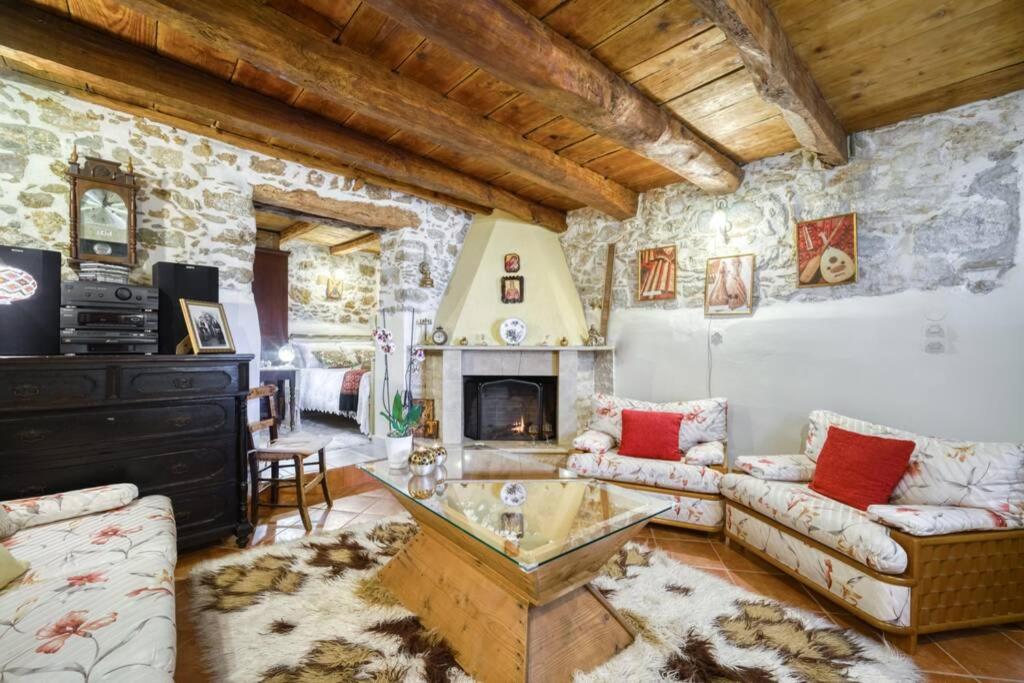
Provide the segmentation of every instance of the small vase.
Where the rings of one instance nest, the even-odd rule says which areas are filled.
[[[408,458],[412,450],[413,440],[413,436],[397,437],[385,436],[385,445],[388,463],[389,467],[393,469],[404,469],[408,463]]]

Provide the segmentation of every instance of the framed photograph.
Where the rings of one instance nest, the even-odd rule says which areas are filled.
[[[184,315],[192,351],[196,354],[203,353],[235,353],[235,347],[226,317],[223,305],[216,303],[184,299],[180,299],[180,304]]]
[[[509,253],[504,255],[504,271],[507,273],[518,273],[520,269],[520,256],[515,253]]]
[[[340,300],[342,297],[342,283],[341,279],[331,277],[327,278],[326,292],[325,296],[327,300]]]
[[[501,285],[501,301],[505,304],[514,304],[523,303],[524,299],[524,280],[523,276],[507,276],[502,278]]]
[[[417,399],[413,398],[413,405],[422,405],[423,411],[419,422],[414,428],[413,435],[422,438],[436,438],[438,422],[435,417],[435,404],[434,399]]]
[[[640,250],[637,259],[638,266],[637,301],[645,301],[670,300],[676,298],[676,274],[677,270],[676,255],[676,245],[665,246]]]
[[[857,282],[857,230],[855,213],[850,213],[796,223],[796,236],[797,287],[831,286]]]
[[[709,317],[750,315],[753,311],[753,300],[755,257],[754,253],[729,256],[708,258],[706,269],[704,304],[705,315]]]

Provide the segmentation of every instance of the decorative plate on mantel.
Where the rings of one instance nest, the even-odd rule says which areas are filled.
[[[510,318],[503,321],[500,327],[500,336],[509,346],[517,346],[525,340],[527,332],[527,328],[526,324],[523,320],[516,318]]]

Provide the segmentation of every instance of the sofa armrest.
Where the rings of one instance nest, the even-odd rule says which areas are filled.
[[[736,468],[759,479],[781,481],[804,482],[809,481],[813,478],[815,463],[801,453],[796,455],[781,455],[743,456],[736,458],[735,463]]]
[[[133,484],[123,483],[83,489],[49,495],[0,502],[12,520],[21,528],[26,528],[123,507],[138,497],[138,488]]]
[[[915,536],[930,536],[950,534],[972,531],[988,531],[1024,528],[1024,520],[1021,516],[984,509],[953,506],[923,505],[871,505],[867,510],[870,519],[879,523]]]
[[[711,441],[709,442],[699,443],[688,450],[683,457],[683,462],[690,465],[709,466],[725,464],[725,443],[722,441]]]

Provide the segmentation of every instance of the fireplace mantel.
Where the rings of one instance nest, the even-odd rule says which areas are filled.
[[[419,347],[432,356],[440,355],[440,369],[432,391],[440,424],[441,438],[444,443],[461,443],[465,442],[464,431],[463,376],[558,376],[558,402],[557,419],[558,445],[565,448],[570,445],[578,430],[578,404],[586,405],[593,391],[593,371],[587,372],[587,382],[581,384],[581,356],[587,360],[584,369],[593,367],[592,359],[602,356],[610,356],[615,350],[610,346],[581,346],[426,345]]]

